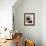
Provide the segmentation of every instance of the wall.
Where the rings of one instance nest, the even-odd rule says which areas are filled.
[[[12,7],[16,1],[17,0],[0,0],[0,31],[1,35],[0,33],[0,38],[6,38],[4,37],[10,35],[10,32],[7,30],[5,33],[4,28],[4,27],[8,28],[10,30],[11,30],[13,25],[11,24],[13,23],[12,18],[12,14],[13,16],[12,11]],[[3,28],[1,28],[2,26]],[[2,32],[2,33],[1,34],[1,32]],[[8,36],[8,38],[9,38],[9,37]]]
[[[6,27],[10,29],[12,29],[12,8],[13,4],[17,1],[15,0],[0,0],[0,27]]]
[[[41,22],[40,20],[41,12],[41,1],[39,0],[24,0],[20,3],[21,4],[17,6],[17,9],[15,4],[13,8],[14,14],[15,23],[14,21],[15,27],[16,30],[17,28],[18,32],[22,32],[23,34],[24,39],[27,39],[25,38],[30,39],[34,41],[35,41],[36,46],[41,46],[41,24],[40,26]],[[35,13],[35,26],[24,26],[24,13]]]
[[[42,42],[42,46],[46,46],[46,0],[42,0],[41,3],[41,14],[40,18],[42,19],[40,19],[41,23],[40,21],[41,25],[40,23],[41,27],[41,34]]]

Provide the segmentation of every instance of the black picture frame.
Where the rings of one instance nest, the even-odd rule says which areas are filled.
[[[35,13],[24,13],[24,26],[34,26],[35,24]]]

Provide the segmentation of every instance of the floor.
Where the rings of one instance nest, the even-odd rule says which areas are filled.
[[[15,42],[15,38],[14,40],[5,40],[7,41],[1,44],[0,45],[1,46],[16,46]]]

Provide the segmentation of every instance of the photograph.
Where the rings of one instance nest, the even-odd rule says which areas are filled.
[[[24,26],[34,26],[35,24],[35,13],[24,13]]]

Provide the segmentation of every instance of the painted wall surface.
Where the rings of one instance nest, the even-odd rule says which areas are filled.
[[[10,37],[10,33],[7,29],[7,31],[5,31],[4,32],[4,27],[9,29],[10,30],[11,30],[13,25],[11,24],[13,23],[12,18],[12,14],[13,16],[12,11],[12,7],[16,1],[17,0],[0,0],[0,31],[1,35],[0,33],[0,38],[6,38],[4,37],[9,35]],[[3,28],[1,28],[2,26]],[[8,36],[7,38],[9,38]],[[1,32],[2,32],[2,33],[1,34]]]
[[[41,3],[41,14],[40,18],[42,19],[40,19],[41,23],[40,21],[41,25],[40,23],[41,27],[41,34],[42,42],[42,46],[46,46],[46,0],[42,0]]]
[[[19,4],[21,5],[18,5],[17,9],[15,5],[14,6],[14,10],[13,8],[14,14],[15,23],[14,21],[15,27],[15,29],[19,30],[18,31],[18,32],[22,32],[23,34],[24,39],[27,39],[25,38],[30,39],[34,41],[35,41],[36,46],[41,46],[41,24],[40,26],[41,22],[40,20],[41,12],[41,1],[39,0],[24,0]],[[24,26],[24,13],[35,13],[35,26]]]
[[[12,8],[13,4],[17,1],[15,0],[0,0],[0,27],[6,27],[10,29],[12,29]]]

